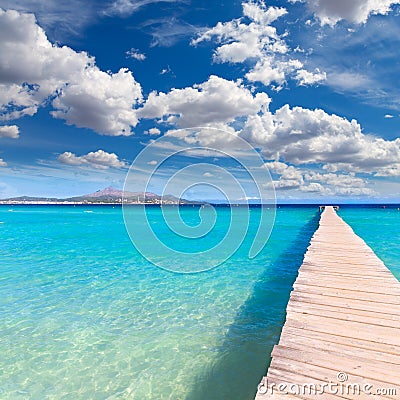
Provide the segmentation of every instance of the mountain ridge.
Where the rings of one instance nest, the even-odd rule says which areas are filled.
[[[24,196],[2,199],[0,200],[0,204],[60,204],[112,204],[193,204],[197,204],[198,202],[185,200],[187,199],[179,198],[169,194],[161,196],[151,192],[131,192],[118,189],[112,186],[108,186],[93,193],[86,194],[79,196],[68,197],[64,198],[46,197]]]

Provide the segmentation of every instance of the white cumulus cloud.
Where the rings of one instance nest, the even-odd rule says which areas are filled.
[[[220,62],[242,62],[251,58],[259,58],[263,56],[265,52],[272,53],[279,52],[285,54],[288,50],[286,43],[280,38],[276,31],[276,27],[269,25],[288,11],[284,8],[272,7],[266,8],[263,2],[257,4],[253,2],[245,2],[243,5],[243,18],[236,19],[228,22],[223,23],[219,22],[216,26],[200,34],[197,38],[191,42],[195,45],[203,41],[208,41],[214,39],[221,44],[216,50],[214,56],[215,61]],[[250,23],[244,22],[244,18],[250,19]]]
[[[136,125],[138,121],[135,112],[132,107],[134,102],[141,99],[141,95],[140,90],[131,73],[126,69],[121,69],[118,73],[112,74],[103,72],[96,68],[89,68],[82,71],[80,82],[72,83],[60,91],[62,92],[54,99],[52,104],[55,110],[50,113],[57,118],[65,119],[67,124],[71,124],[81,127],[88,127],[101,134],[114,136],[121,135],[126,136],[132,134],[131,127]]]
[[[142,118],[164,118],[167,123],[179,125],[181,127],[187,127],[200,126],[218,123],[226,123],[233,122],[236,118],[259,112],[264,106],[268,106],[270,99],[267,94],[263,93],[253,94],[239,82],[235,82],[212,75],[206,82],[181,89],[172,89],[169,93],[158,92],[151,92],[143,108],[138,110],[138,116]]]
[[[363,196],[376,194],[369,186],[369,181],[365,179],[355,176],[355,173],[347,173],[337,174],[329,172],[320,172],[320,169],[317,171],[310,168],[300,168],[278,161],[264,163],[271,172],[273,176],[278,175],[279,179],[272,181],[276,190],[299,190],[302,192],[316,193],[322,195],[333,195],[348,196],[352,195]]]
[[[378,14],[387,15],[391,10],[391,6],[395,4],[400,4],[400,1],[396,0],[315,0],[304,0],[307,4],[311,11],[313,11],[320,21],[322,25],[327,25],[334,26],[339,20],[345,20],[357,24],[365,23],[368,19],[370,15]]]
[[[138,123],[133,109],[142,98],[141,87],[126,68],[114,73],[101,71],[95,64],[95,59],[84,52],[77,52],[66,46],[59,47],[49,41],[43,29],[37,24],[34,15],[11,10],[5,11],[0,9],[0,90],[0,120],[16,119],[26,115],[34,115],[40,106],[47,104],[52,101],[54,109],[53,116],[64,119],[67,123],[92,129],[104,135],[131,135],[131,127]]]
[[[326,80],[327,76],[325,72],[321,72],[318,68],[314,71],[316,72],[311,72],[304,69],[301,69],[297,71],[295,79],[296,79],[301,86],[311,85],[322,82]]]
[[[248,1],[243,3],[243,17],[226,22],[218,22],[216,26],[203,32],[191,42],[194,46],[201,42],[215,40],[218,45],[214,54],[214,61],[232,63],[255,62],[255,64],[246,75],[247,80],[261,82],[265,85],[277,84],[276,89],[280,89],[289,76],[303,85],[307,85],[320,82],[326,78],[322,71],[308,72],[301,61],[291,56],[292,52],[284,39],[285,34],[279,35],[276,28],[272,24],[279,18],[287,14],[287,9],[280,7],[267,7],[263,0],[258,1]],[[296,71],[301,71],[297,76]]]
[[[0,167],[4,167],[8,165],[7,164],[1,157],[0,159]]]
[[[17,139],[19,136],[19,127],[16,125],[2,125],[4,126],[0,126],[0,138],[8,138]]]
[[[309,193],[315,193],[324,194],[328,194],[329,192],[326,188],[319,183],[313,182],[303,186],[301,189],[301,191]]]
[[[144,130],[144,134],[156,136],[161,134],[161,131],[157,128],[154,127],[149,129],[145,131]]]
[[[146,59],[146,55],[143,53],[141,53],[138,49],[132,48],[126,52],[126,56],[129,58],[131,58],[135,59],[139,61],[143,61]]]
[[[271,172],[280,176],[278,180],[273,181],[274,187],[277,189],[292,189],[302,187],[304,184],[304,180],[302,172],[298,169],[293,166],[290,166],[282,162],[276,161],[265,163],[265,165]]]
[[[364,133],[359,123],[355,120],[349,120],[334,114],[329,114],[319,108],[314,110],[286,105],[273,112],[268,109],[268,101],[258,102],[257,95],[246,97],[248,109],[245,114],[243,105],[237,111],[232,107],[226,117],[213,120],[212,110],[216,107],[213,101],[196,104],[198,93],[190,88],[177,90],[172,99],[164,93],[159,104],[156,96],[151,109],[151,117],[166,116],[166,121],[180,125],[182,118],[188,118],[185,123],[191,122],[190,126],[201,126],[201,122],[213,122],[213,125],[239,136],[261,151],[265,159],[277,163],[268,166],[283,177],[281,185],[300,186],[302,177],[290,166],[281,171],[277,169],[283,167],[282,163],[303,167],[315,167],[332,173],[339,172],[347,174],[339,179],[332,175],[326,175],[322,178],[313,177],[315,183],[326,183],[329,178],[334,186],[343,186],[345,181],[350,186],[358,186],[362,183],[357,177],[353,177],[350,172],[367,174],[377,176],[391,176],[400,175],[400,139],[388,140]],[[182,130],[170,133],[192,145],[211,146],[222,149],[230,146],[229,135],[206,129],[199,129],[194,135]],[[204,120],[200,111],[209,110],[208,119]],[[185,96],[188,89],[191,96]],[[227,104],[241,104],[233,101]],[[239,92],[247,89],[239,88]],[[184,115],[188,111],[191,115]],[[213,95],[212,100],[218,97]],[[233,118],[241,116],[237,120]]]
[[[357,171],[368,172],[377,172],[382,168],[399,163],[400,157],[400,139],[390,141],[363,133],[359,124],[356,120],[350,121],[336,115],[331,115],[320,109],[312,110],[296,107],[291,108],[287,104],[273,114],[269,111],[257,115],[249,116],[241,135],[251,143],[261,148],[267,158],[285,161],[294,164],[335,164],[340,169],[350,170],[354,167]]]
[[[126,163],[119,160],[118,156],[114,153],[108,153],[103,150],[99,150],[95,152],[90,152],[87,154],[82,156],[78,156],[71,152],[65,152],[59,155],[58,159],[61,163],[69,165],[77,166],[84,165],[92,167],[97,169],[120,168],[126,167]]]

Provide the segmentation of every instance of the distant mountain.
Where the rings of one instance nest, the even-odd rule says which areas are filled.
[[[109,186],[102,190],[99,190],[93,193],[84,195],[80,197],[90,198],[107,197],[122,197],[123,193],[123,191],[119,189],[117,189],[111,186]]]
[[[122,190],[110,186],[90,194],[60,199],[58,198],[32,197],[28,196],[24,196],[0,200],[0,204],[30,204],[73,203],[92,204],[107,203],[112,204],[124,202],[126,204],[195,204],[198,202],[193,202],[183,199],[179,199],[172,195],[160,196],[151,192],[125,192]]]
[[[46,202],[55,202],[60,200],[56,198],[53,198],[37,197],[27,196],[21,196],[19,197],[18,197],[3,199],[0,200],[0,204],[2,202],[35,202],[39,201]]]
[[[156,198],[157,196],[156,194],[149,192],[130,192],[128,191],[124,192],[123,190],[117,189],[111,186],[109,186],[102,190],[99,190],[93,193],[84,195],[83,196],[79,196],[79,198],[119,198],[123,197],[128,198],[140,196],[144,197],[145,196],[149,198]]]
[[[82,196],[74,197],[66,199],[73,202],[87,202],[96,203],[100,202],[111,203],[122,203],[122,199],[124,199],[126,203],[162,203],[160,202],[177,203],[181,202],[187,203],[187,200],[181,200],[171,195],[164,196],[160,196],[151,192],[132,192],[120,190],[110,186],[102,190],[99,190],[94,193],[88,194]]]

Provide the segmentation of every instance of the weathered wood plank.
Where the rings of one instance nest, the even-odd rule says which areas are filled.
[[[332,345],[348,345],[353,347],[375,351],[380,354],[391,354],[400,356],[400,347],[392,344],[378,343],[358,338],[351,338],[338,335],[333,332],[327,333],[314,331],[310,331],[285,325],[282,330],[281,339],[303,337],[310,338],[316,341],[323,341],[327,343],[332,343]]]
[[[351,309],[358,309],[375,312],[380,312],[385,314],[398,315],[400,319],[400,310],[396,307],[382,307],[383,302],[379,304],[364,300],[360,299],[349,299],[345,301],[343,298],[341,302],[337,302],[337,297],[333,297],[329,296],[319,295],[308,293],[302,293],[292,292],[289,299],[311,303],[330,305],[334,305],[343,307]]]
[[[379,294],[388,295],[388,289],[390,289],[390,294],[396,296],[400,299],[400,289],[399,285],[389,284],[384,288],[379,282],[375,283],[372,279],[366,282],[355,279],[350,281],[342,279],[341,280],[332,278],[327,282],[321,281],[316,280],[308,276],[304,276],[304,273],[298,276],[296,281],[296,285],[303,285],[318,288],[326,288],[336,290],[340,289],[343,290],[350,290],[353,292],[360,292],[361,297],[364,293]]]
[[[370,344],[370,348],[366,347],[368,346],[360,347],[360,343],[354,342],[348,342],[342,343],[338,340],[331,342],[336,338],[328,337],[310,337],[295,334],[297,335],[285,335],[281,337],[280,344],[281,345],[301,350],[302,349],[315,349],[321,351],[330,352],[334,351],[335,353],[351,357],[360,353],[368,359],[377,359],[375,360],[391,364],[394,370],[400,368],[400,354],[393,354],[383,351],[377,352],[373,342],[367,342]]]
[[[371,313],[363,314],[358,314],[349,312],[349,310],[337,307],[337,308],[333,310],[326,307],[325,308],[306,305],[300,304],[293,304],[293,303],[288,305],[287,310],[288,314],[290,312],[316,316],[325,317],[347,321],[352,321],[372,325],[376,325],[386,327],[391,327],[396,329],[400,329],[400,320],[395,318],[382,318],[380,314],[374,313],[376,315],[371,315]]]
[[[329,313],[330,312],[349,314],[360,316],[364,316],[369,317],[371,316],[371,311],[366,310],[362,309],[348,308],[341,306],[343,305],[324,304],[320,304],[313,302],[298,301],[292,298],[290,302],[287,307],[288,309],[291,308],[300,310],[305,309],[303,310],[313,309],[325,311]],[[398,315],[395,315],[391,313],[372,312],[376,317],[376,320],[386,320],[395,321],[396,323],[400,323],[400,319]]]
[[[339,335],[354,338],[359,338],[376,342],[381,343],[393,344],[400,347],[400,338],[398,328],[393,328],[378,326],[373,326],[368,324],[351,321],[346,321],[312,315],[303,316],[305,315],[290,312],[287,317],[286,324],[295,327],[303,329],[314,330],[327,333],[334,332]]]
[[[339,392],[341,385],[337,378],[339,373],[344,372],[335,368],[335,365],[332,364],[330,368],[322,367],[309,364],[306,370],[302,370],[305,364],[304,362],[278,357],[276,357],[270,368],[279,376],[284,383],[291,384],[291,379],[295,373],[300,375],[300,379],[295,383],[300,385],[318,383],[318,388],[321,388],[322,382],[326,384],[332,383],[337,385],[338,393],[329,393],[329,387],[325,387],[325,395],[335,395],[337,400],[338,398],[355,399],[369,399],[374,398],[381,399],[383,398],[398,399],[398,395],[388,395],[372,396],[371,394],[361,393],[363,386],[368,385],[376,390],[385,388],[392,389],[397,389],[398,385],[385,383],[375,379],[360,377],[356,375],[346,374],[348,377],[344,383],[343,388],[346,384],[355,384],[360,385],[360,394],[344,393]],[[269,382],[271,384],[277,381],[271,379]],[[272,398],[274,397],[261,397],[258,399]],[[303,396],[306,398],[314,398],[310,396]],[[276,371],[280,371],[279,375]]]
[[[358,299],[362,295],[363,300],[372,301],[377,303],[394,304],[400,305],[400,295],[385,294],[381,294],[369,292],[364,291],[361,295],[359,292],[347,289],[339,288],[332,288],[327,286],[323,287],[319,286],[305,285],[295,282],[294,287],[295,291],[302,293],[310,293],[320,295],[325,295],[339,298],[338,303],[342,299]]]
[[[362,377],[367,379],[372,377],[386,383],[391,384],[398,380],[400,371],[391,364],[366,357],[366,354],[362,352],[355,353],[350,357],[343,354],[337,354],[332,348],[332,351],[324,351],[317,348],[309,348],[305,347],[300,350],[281,345],[276,345],[272,353],[272,357],[284,358],[308,364],[330,369],[334,366],[340,363],[341,367],[340,371],[345,371],[349,375]]]
[[[300,274],[305,275],[311,279],[314,279],[318,281],[324,278],[328,278],[333,279],[338,277],[341,278],[350,278],[364,282],[365,280],[372,281],[377,281],[377,283],[384,283],[382,282],[398,286],[398,280],[392,275],[385,274],[381,273],[373,274],[374,273],[369,274],[355,271],[346,271],[348,270],[340,271],[334,270],[330,271],[324,270],[315,266],[307,266],[303,265],[302,269]]]

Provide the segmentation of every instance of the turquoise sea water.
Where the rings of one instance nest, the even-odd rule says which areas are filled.
[[[339,214],[353,229],[355,233],[362,237],[367,244],[373,249],[376,254],[392,272],[399,281],[400,279],[400,215],[399,206],[385,207],[378,207],[341,207]]]
[[[318,223],[318,207],[285,207],[277,209],[275,227],[265,249],[251,261],[247,256],[251,240],[256,230],[260,210],[252,209],[250,229],[242,247],[224,264],[207,272],[196,274],[177,274],[160,269],[147,262],[133,247],[126,232],[120,208],[96,206],[89,207],[37,206],[0,206],[0,399],[80,399],[197,400],[212,399],[253,400],[258,382],[268,366],[270,353],[279,336],[291,287],[309,241]],[[399,277],[399,251],[396,247],[399,236],[398,210],[342,209],[341,214]],[[218,222],[222,231],[229,218],[229,209],[217,208]],[[150,212],[155,222],[161,217],[160,208],[152,208]],[[189,209],[185,218],[196,220],[197,209]]]

